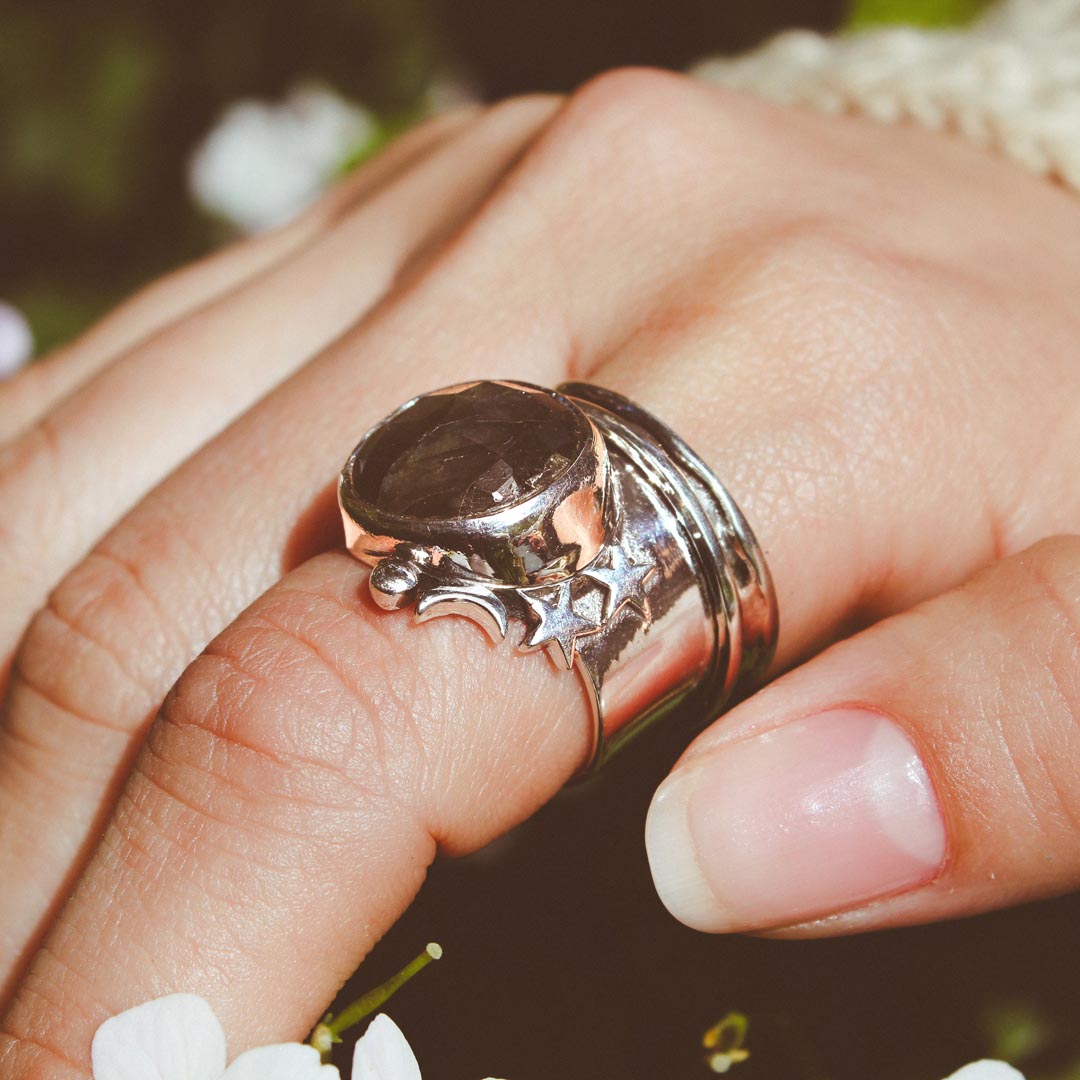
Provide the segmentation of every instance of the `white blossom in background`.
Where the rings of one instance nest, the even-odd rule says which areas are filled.
[[[33,335],[30,326],[20,311],[10,304],[0,301],[0,380],[11,377],[24,367],[32,357],[34,349]]]
[[[319,1054],[313,1047],[293,1043],[269,1046],[247,1051],[226,1068],[226,1042],[223,1029],[208,1003],[196,995],[175,994],[145,1003],[109,1019],[98,1029],[92,1044],[92,1068],[94,1080],[339,1080],[337,1068],[323,1065]]]
[[[197,203],[247,232],[258,232],[284,223],[303,211],[324,191],[347,160],[376,136],[379,129],[373,116],[363,108],[320,86],[307,85],[296,88],[279,104],[247,100],[230,105],[195,152],[189,166],[189,186]]]
[[[1023,1075],[1013,1067],[1001,1061],[983,1060],[968,1065],[951,1075],[947,1080],[1024,1080]]]

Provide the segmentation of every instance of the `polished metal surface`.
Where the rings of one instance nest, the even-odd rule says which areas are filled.
[[[685,702],[705,724],[736,694],[744,694],[764,677],[778,636],[776,602],[763,556],[745,519],[718,479],[680,437],[637,405],[610,391],[586,384],[566,384],[557,391],[505,381],[493,386],[548,396],[559,406],[552,414],[576,449],[564,470],[545,486],[491,512],[451,519],[391,516],[357,493],[356,477],[375,434],[421,399],[408,403],[362,439],[344,467],[338,493],[350,551],[373,568],[369,585],[377,604],[388,610],[413,606],[416,621],[457,613],[479,622],[497,642],[511,633],[521,652],[544,649],[559,667],[580,672],[593,705],[595,737],[588,767],[595,767],[666,711]],[[457,393],[483,384],[465,384],[435,393]]]

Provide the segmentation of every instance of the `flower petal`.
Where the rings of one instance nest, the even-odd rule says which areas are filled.
[[[240,1055],[225,1072],[223,1080],[339,1080],[338,1070],[333,1065],[323,1065],[318,1051],[310,1046],[292,1043],[266,1046],[248,1051]]]
[[[364,1036],[356,1043],[353,1062],[352,1080],[421,1080],[421,1073],[415,1057],[404,1035],[393,1021],[384,1014],[379,1014],[370,1024]]]
[[[1004,1062],[991,1060],[982,1060],[965,1066],[950,1076],[947,1080],[1024,1080],[1023,1075],[1017,1070]]]
[[[92,1045],[92,1065],[94,1080],[220,1080],[226,1064],[226,1044],[224,1032],[209,1004],[197,995],[176,994],[154,1000],[121,1013],[104,1022],[95,1035]]]

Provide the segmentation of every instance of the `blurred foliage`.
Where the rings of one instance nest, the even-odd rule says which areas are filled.
[[[1029,1080],[1080,1080],[1080,1056],[1076,1056],[1077,1050],[1073,1023],[1064,1031],[1035,1001],[1012,998],[991,1001],[984,1009],[982,1018],[988,1057],[1008,1061],[1024,1071]]]
[[[186,0],[159,0],[150,6],[129,0],[90,5],[77,0],[47,0],[34,4],[0,4],[0,189],[4,210],[0,294],[26,311],[43,351],[73,333],[139,283],[203,251],[221,238],[220,227],[197,213],[185,191],[186,157],[228,103],[246,96],[279,97],[301,79],[316,76],[385,117],[391,130],[413,113],[435,74],[449,59],[426,0],[309,0],[303,5],[253,4],[245,0],[224,0],[204,10]]]
[[[899,24],[922,27],[937,28],[966,24],[976,17],[988,4],[988,0],[854,0],[847,28],[855,30],[884,25]]]

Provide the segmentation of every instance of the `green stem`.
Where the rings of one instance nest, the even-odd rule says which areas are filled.
[[[335,1017],[328,1015],[316,1028],[309,1043],[320,1051],[325,1060],[328,1056],[331,1044],[340,1042],[342,1033],[359,1023],[378,1009],[402,987],[433,961],[442,958],[442,947],[436,943],[429,943],[425,950],[395,975],[345,1008]]]

